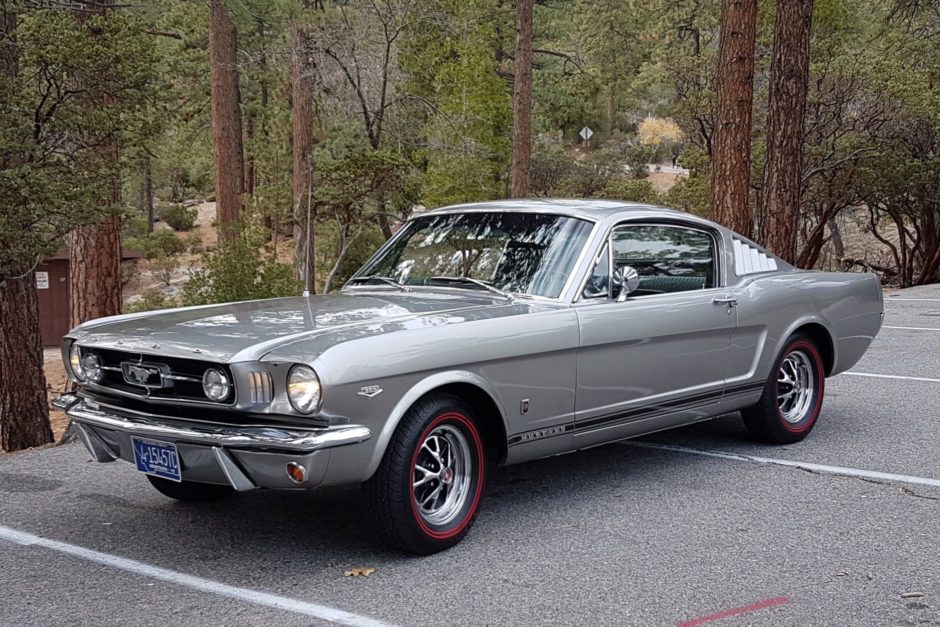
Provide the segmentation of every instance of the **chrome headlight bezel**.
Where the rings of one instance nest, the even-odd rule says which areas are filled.
[[[315,370],[311,367],[304,364],[297,364],[291,367],[287,377],[287,394],[291,407],[297,412],[308,415],[318,411],[322,402],[322,388],[320,380]]]
[[[76,343],[72,343],[69,347],[68,353],[67,370],[72,379],[81,383],[85,382],[84,375],[81,370],[81,349]]]
[[[226,372],[218,368],[208,368],[204,373],[202,379],[203,392],[208,400],[215,402],[222,402],[229,398],[232,392],[233,387],[231,379]]]

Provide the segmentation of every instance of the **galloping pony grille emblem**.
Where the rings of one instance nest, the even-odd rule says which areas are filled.
[[[168,368],[159,364],[152,364],[128,362],[122,362],[121,367],[124,379],[127,383],[152,389],[165,387],[166,383],[163,375],[168,373]]]

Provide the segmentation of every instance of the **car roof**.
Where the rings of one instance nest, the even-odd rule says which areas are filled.
[[[660,214],[664,217],[679,217],[690,218],[690,214],[650,204],[610,200],[586,199],[561,199],[530,198],[526,199],[510,199],[458,204],[439,208],[427,213],[492,212],[532,212],[557,214],[600,221],[610,217],[626,213]]]

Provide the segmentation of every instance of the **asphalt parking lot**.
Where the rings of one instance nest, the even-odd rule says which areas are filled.
[[[94,464],[79,444],[0,457],[0,624],[193,625],[325,624],[472,625],[598,624],[621,625],[940,625],[940,285],[893,292],[886,299],[886,326],[853,372],[828,380],[821,420],[806,442],[773,448],[752,443],[736,415],[688,428],[494,471],[477,524],[461,545],[432,557],[412,558],[379,549],[369,542],[356,488],[329,489],[313,493],[255,492],[207,506],[174,503],[159,495],[128,463]],[[369,577],[344,577],[345,569],[376,568]]]

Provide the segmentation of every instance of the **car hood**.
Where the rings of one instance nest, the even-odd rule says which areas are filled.
[[[85,323],[68,334],[81,344],[138,353],[201,359],[219,362],[233,362],[259,359],[271,352],[303,340],[318,338],[318,345],[337,343],[346,339],[433,325],[460,323],[470,318],[477,319],[518,314],[540,305],[519,301],[512,303],[496,295],[463,289],[413,292],[379,291],[359,292],[340,292],[327,295],[273,299],[174,309],[103,318]]]

